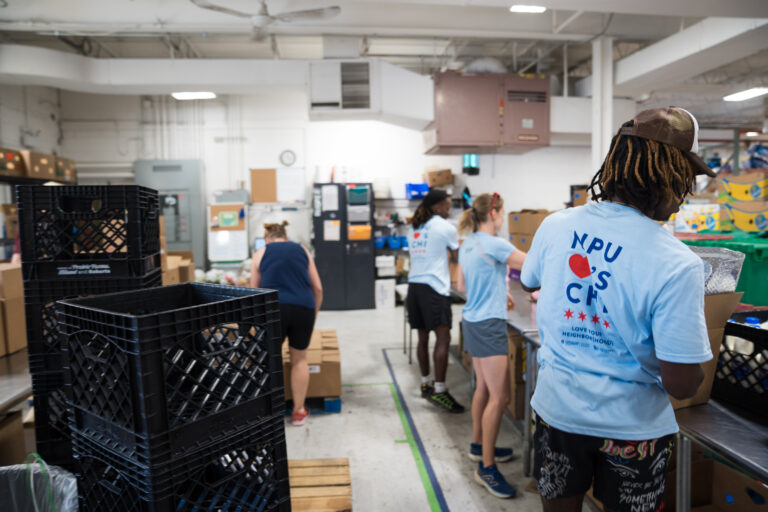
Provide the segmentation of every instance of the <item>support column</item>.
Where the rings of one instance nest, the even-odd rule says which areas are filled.
[[[597,171],[609,149],[611,139],[616,129],[613,125],[613,62],[612,47],[613,39],[609,37],[601,37],[592,42],[593,57],[592,62],[592,128],[592,170]]]

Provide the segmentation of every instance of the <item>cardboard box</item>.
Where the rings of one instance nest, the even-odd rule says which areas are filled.
[[[588,192],[587,188],[579,187],[581,188],[576,188],[572,190],[572,195],[571,202],[574,207],[583,205],[587,204],[588,198]]]
[[[179,267],[174,267],[163,270],[162,275],[162,285],[164,286],[176,284],[180,284],[180,274]]]
[[[16,411],[6,415],[0,419],[0,466],[5,466],[19,464],[24,464],[26,457],[26,450],[21,411]]]
[[[27,177],[46,180],[57,180],[55,169],[56,165],[56,157],[48,154],[25,150],[19,151],[25,163]]]
[[[461,363],[464,369],[470,374],[472,373],[472,367],[473,365],[471,356],[466,350],[462,350],[461,355]]]
[[[19,151],[6,148],[0,148],[0,176],[22,177],[26,176],[26,167],[23,159]]]
[[[181,283],[179,266],[182,260],[182,258],[178,256],[167,256],[167,267],[163,269],[162,276],[162,285],[164,286]]]
[[[538,210],[532,210],[524,209],[524,210],[509,213],[508,220],[508,230],[510,234],[517,233],[535,233],[539,226],[547,216],[554,212],[542,209]]]
[[[60,181],[68,183],[77,183],[75,162],[71,159],[60,157],[55,157],[55,168],[56,178]]]
[[[320,397],[341,397],[341,368],[339,346],[335,330],[314,330],[307,351],[307,358],[310,374],[310,380],[307,394],[307,398]],[[291,367],[289,346],[286,340],[283,345],[282,357],[283,363],[285,398],[287,400],[291,399],[292,395],[290,384],[290,371]]]
[[[186,260],[190,261],[194,269],[194,252],[191,250],[175,250],[171,251],[167,251],[168,256],[178,256]]]
[[[520,383],[524,382],[523,379],[526,369],[526,362],[527,344],[522,336],[518,332],[508,327],[508,345],[510,361],[509,360],[510,376],[514,382]]]
[[[251,197],[253,203],[277,203],[277,180],[276,169],[250,169],[251,185]]]
[[[9,239],[16,239],[18,235],[18,209],[16,204],[4,204],[0,206],[5,219],[4,230],[4,238]]]
[[[430,188],[433,187],[448,185],[452,185],[454,182],[454,176],[450,169],[441,169],[443,170],[432,171],[428,171],[423,174],[424,182],[428,184]]]
[[[726,203],[721,206],[721,218],[730,220],[733,226],[740,230],[748,232],[761,232],[768,231],[768,201],[738,201]]]
[[[508,409],[514,419],[523,419],[525,410],[527,406],[525,402],[525,382],[515,382],[511,377],[510,382],[510,401],[508,405]]]
[[[710,345],[713,355],[713,359],[701,364],[704,374],[704,379],[697,392],[693,397],[681,401],[670,397],[670,401],[674,409],[682,408],[707,403],[710,396],[717,368],[717,363],[723,338],[725,325],[743,294],[739,292],[719,294],[705,296],[705,321],[707,326]]]
[[[509,236],[509,241],[518,249],[524,252],[529,252],[531,247],[534,235],[525,233],[511,233]]]
[[[721,205],[717,204],[702,204],[697,203],[681,205],[680,210],[675,214],[675,232],[682,232],[693,233],[704,230],[720,230],[720,215]]]
[[[708,335],[712,352],[714,356],[712,360],[701,364],[704,374],[704,378],[696,394],[692,397],[681,401],[670,396],[669,398],[672,405],[675,410],[696,405],[707,403],[709,399],[713,385],[716,371],[719,354],[724,335],[724,328],[708,329]]]
[[[768,501],[768,487],[723,464],[711,459],[707,459],[691,463],[691,512],[724,512],[728,511],[749,512],[764,512]],[[664,498],[665,505],[664,512],[676,512],[676,471],[668,471],[666,482]]]
[[[23,284],[21,266],[20,264],[0,263],[0,298],[12,298],[23,297]]]
[[[3,335],[7,354],[11,354],[23,349],[27,346],[26,329],[26,320],[24,302],[23,296],[14,298],[0,299],[0,305],[2,312]]]
[[[721,190],[736,201],[749,201],[768,200],[768,171],[759,171],[755,172],[741,173],[737,176],[731,175],[725,176],[719,179],[721,186]]]
[[[160,240],[160,245],[161,265],[162,269],[167,269],[168,265],[168,254],[166,237],[161,235]]]
[[[194,267],[191,261],[187,259],[182,259],[179,263],[178,267],[179,275],[179,281],[182,283],[195,281],[194,271]]]
[[[166,229],[164,216],[160,215],[159,218],[159,235],[163,240],[166,236]]]

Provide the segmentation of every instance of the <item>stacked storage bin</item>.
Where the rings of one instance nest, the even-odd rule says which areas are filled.
[[[29,358],[35,404],[35,426],[38,452],[51,464],[71,467],[72,457],[67,399],[64,394],[64,378],[68,365],[65,351],[60,341],[55,311],[55,302],[61,299],[159,286],[161,282],[159,232],[159,204],[157,191],[137,186],[58,187],[19,186],[17,191]]]
[[[153,289],[62,301],[58,305],[59,328],[67,346],[70,368],[66,385],[71,401],[75,474],[78,478],[81,510],[141,511],[244,510],[290,510],[288,475],[283,413],[285,408],[277,292],[190,283]]]

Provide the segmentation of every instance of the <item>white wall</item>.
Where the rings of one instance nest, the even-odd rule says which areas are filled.
[[[5,147],[13,149],[30,149],[52,154],[60,154],[60,135],[59,118],[60,112],[59,93],[57,89],[44,87],[0,85],[0,147]],[[0,202],[7,203],[12,201],[12,186],[0,184]]]
[[[249,168],[280,168],[279,155],[285,149],[292,149],[298,157],[294,167],[304,168],[307,193],[312,182],[329,181],[332,167],[337,181],[371,181],[379,188],[388,187],[393,197],[404,197],[404,183],[421,181],[421,174],[427,169],[451,168],[458,176],[458,185],[467,184],[473,194],[496,190],[505,197],[507,210],[526,208],[560,209],[569,198],[569,185],[587,183],[594,172],[590,168],[590,150],[588,146],[556,146],[534,150],[520,155],[481,155],[479,177],[461,176],[461,156],[424,156],[421,132],[377,121],[308,121],[306,93],[302,89],[285,88],[281,90],[267,90],[248,95],[221,96],[215,100],[198,102],[178,102],[168,97],[111,96],[61,92],[62,139],[61,152],[78,163],[82,178],[87,177],[89,164],[103,165],[102,173],[121,165],[127,170],[135,159],[194,158],[204,161],[206,197],[210,200],[215,189],[249,188]],[[306,214],[302,212],[290,214],[273,209],[251,213],[252,237],[259,233],[263,221]],[[308,242],[308,224],[292,221],[294,237]]]

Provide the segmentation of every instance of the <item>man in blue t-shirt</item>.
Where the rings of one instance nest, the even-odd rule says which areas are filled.
[[[542,345],[539,355],[540,370],[531,404],[537,415],[534,463],[538,488],[546,511],[580,510],[584,495],[594,481],[594,494],[609,510],[651,512],[662,508],[666,468],[678,427],[668,397],[686,398],[694,395],[704,376],[700,364],[712,358],[704,318],[704,269],[702,260],[656,222],[668,219],[692,190],[697,174],[714,175],[697,155],[697,121],[684,109],[669,107],[642,111],[618,130],[603,165],[589,186],[595,203],[559,212],[548,217],[538,230],[522,269],[521,282],[529,290],[540,288],[537,315]]]
[[[421,372],[421,397],[451,413],[461,413],[465,410],[448,391],[445,381],[447,372],[448,352],[451,336],[452,315],[450,297],[450,277],[448,257],[454,262],[458,261],[458,236],[456,228],[447,221],[451,206],[450,196],[443,190],[432,188],[424,198],[414,214],[408,236],[410,259],[409,283],[406,306],[411,327],[418,330],[417,356]],[[434,385],[430,383],[430,366],[428,340],[430,330],[436,333],[434,353],[435,377]]]

